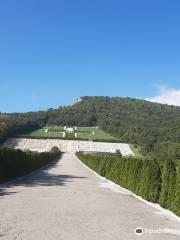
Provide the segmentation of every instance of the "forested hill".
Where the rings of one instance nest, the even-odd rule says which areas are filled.
[[[78,102],[72,106],[67,108],[56,110],[57,111],[51,110],[53,114],[49,114],[48,120],[49,124],[61,125],[64,124],[86,126],[96,125],[108,132],[117,137],[123,142],[131,142],[142,146],[147,151],[152,151],[156,143],[169,141],[172,142],[180,142],[180,107],[171,106],[153,103],[142,100],[127,98],[92,97],[82,97],[80,102]]]
[[[11,117],[21,119],[25,119],[31,124],[31,128],[36,128],[45,124],[54,125],[65,125],[88,126],[98,126],[106,131],[119,138],[120,141],[134,143],[141,146],[146,151],[152,151],[157,144],[157,143],[168,142],[175,142],[180,143],[180,107],[171,106],[149,102],[142,100],[127,98],[94,97],[82,97],[80,101],[69,107],[61,107],[58,109],[50,109],[46,112],[42,112],[9,115]]]

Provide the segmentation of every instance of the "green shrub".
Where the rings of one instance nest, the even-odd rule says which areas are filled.
[[[59,155],[61,151],[60,150],[57,146],[53,146],[50,151],[52,153],[59,153]]]
[[[15,178],[29,173],[32,171],[45,165],[59,156],[60,156],[60,152],[58,151],[45,152],[41,153],[28,151],[24,152],[20,150],[16,150],[7,148],[3,148],[1,149],[0,150],[0,183],[10,180]]]

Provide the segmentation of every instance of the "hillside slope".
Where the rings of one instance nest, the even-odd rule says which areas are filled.
[[[93,97],[82,97],[80,101],[71,106],[65,107],[61,107],[57,109],[50,109],[47,111],[32,112],[21,114],[23,113],[16,113],[8,115],[8,121],[4,119],[4,115],[0,115],[0,139],[7,135],[15,135],[19,132],[26,132],[43,126],[47,124],[52,125],[98,126],[104,130],[117,137],[120,141],[133,143],[141,146],[144,152],[149,152],[154,151],[155,146],[163,142],[173,142],[180,143],[180,107],[171,106],[149,102],[142,100],[127,98]]]

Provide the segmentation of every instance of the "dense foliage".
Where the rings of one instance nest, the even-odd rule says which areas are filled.
[[[42,153],[28,151],[24,152],[20,150],[17,150],[5,148],[0,149],[0,183],[7,181],[26,174],[31,172],[32,171],[45,165],[56,158],[61,154],[57,147],[54,147],[50,152],[46,152]]]
[[[88,155],[80,153],[77,153],[78,158],[84,163],[98,173],[103,176],[128,189],[141,196],[145,199],[152,202],[160,203],[160,205],[173,211],[180,216],[180,158],[175,160],[170,154],[163,162],[164,162],[163,166],[160,165],[158,159],[155,157],[142,158],[128,157],[129,158],[116,155]]]
[[[35,113],[17,114],[19,113],[11,114],[0,114],[0,144],[3,140],[4,141],[7,136],[14,136],[21,133],[25,133],[30,132],[41,127],[45,124],[47,120],[46,116],[44,112],[37,112],[39,113]]]

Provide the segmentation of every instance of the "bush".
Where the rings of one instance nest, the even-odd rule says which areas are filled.
[[[50,151],[52,153],[60,153],[61,152],[59,148],[57,146],[53,146]]]
[[[7,148],[3,148],[1,149],[0,150],[0,183],[1,183],[29,173],[36,169],[41,167],[47,164],[51,161],[60,156],[60,151],[56,151],[46,152],[41,153],[28,151],[24,152],[20,150],[16,150]]]

